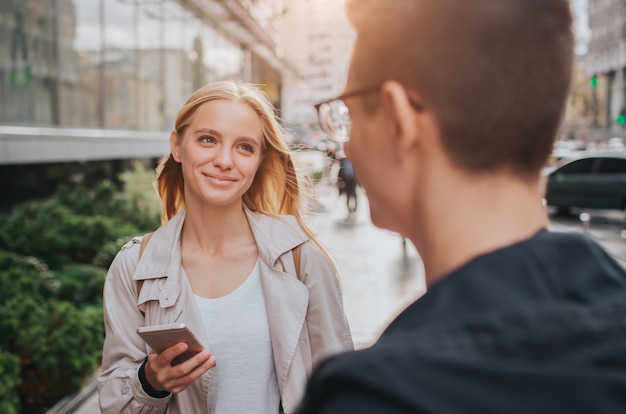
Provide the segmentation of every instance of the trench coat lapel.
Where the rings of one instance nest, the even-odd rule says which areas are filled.
[[[290,367],[297,349],[307,312],[309,296],[307,287],[297,280],[296,276],[272,269],[261,260],[260,267],[261,281],[266,305],[266,309],[271,338],[276,371],[281,390],[285,388]]]
[[[164,225],[155,231],[152,242],[148,244],[138,263],[133,276],[134,281],[147,281],[159,279],[154,283],[143,283],[147,287],[142,289],[138,298],[138,307],[143,311],[147,302],[153,300],[159,300],[161,307],[166,308],[174,306],[177,302],[181,292],[182,286],[180,247],[180,235],[184,221],[185,211],[183,210]]]
[[[297,351],[305,322],[309,299],[308,288],[297,278],[291,250],[309,239],[297,222],[294,217],[280,216],[268,216],[252,212],[246,209],[246,214],[259,249],[261,280],[271,338],[276,371],[280,389],[285,390],[292,365]]]

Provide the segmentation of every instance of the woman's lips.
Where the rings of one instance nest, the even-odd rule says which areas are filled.
[[[205,176],[213,183],[218,186],[228,186],[237,181],[237,180],[231,177],[219,175],[211,174],[206,174]]]

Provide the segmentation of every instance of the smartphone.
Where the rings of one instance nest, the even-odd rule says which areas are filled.
[[[197,353],[205,349],[204,347],[190,329],[183,323],[175,323],[161,325],[145,326],[137,328],[137,332],[152,349],[159,353],[168,348],[178,343],[183,342],[187,343],[188,349],[182,354],[176,357],[172,360],[171,365],[177,365],[187,360]]]

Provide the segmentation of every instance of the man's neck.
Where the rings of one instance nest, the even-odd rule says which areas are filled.
[[[528,182],[502,175],[470,177],[459,175],[441,183],[448,188],[430,192],[433,196],[424,199],[420,208],[421,213],[413,227],[415,231],[411,238],[418,250],[424,262],[427,285],[430,285],[450,272],[477,256],[529,238],[541,229],[547,227],[548,219],[541,201],[538,182]]]

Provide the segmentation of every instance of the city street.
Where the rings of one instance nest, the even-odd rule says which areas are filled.
[[[307,217],[307,221],[335,260],[342,279],[345,308],[357,349],[367,346],[377,339],[381,331],[394,316],[425,291],[421,261],[412,245],[408,242],[404,245],[399,235],[374,227],[369,220],[368,204],[363,193],[359,192],[359,207],[355,217],[347,220],[347,210],[344,198],[340,198],[332,182],[325,181],[315,187],[314,199],[310,207],[312,212]],[[606,247],[608,251],[626,267],[626,240],[621,238],[622,214],[591,212],[587,233]],[[576,215],[569,217],[551,217],[551,229],[557,231],[584,232],[586,227]],[[94,383],[86,387],[85,394],[91,389],[89,396],[75,414],[93,414],[99,412]]]

